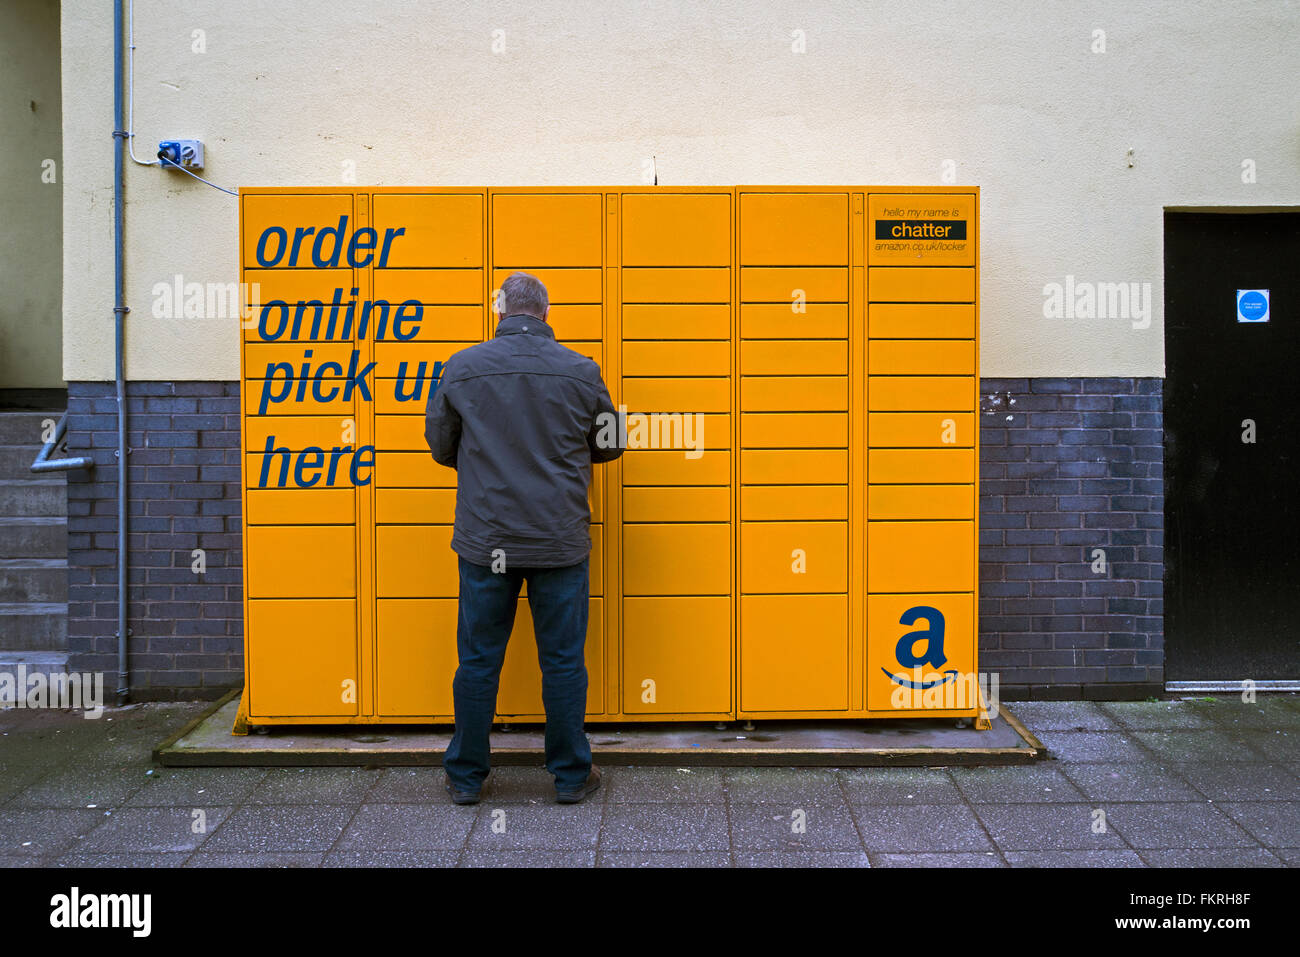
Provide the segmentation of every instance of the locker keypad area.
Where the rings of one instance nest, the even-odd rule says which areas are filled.
[[[425,402],[447,357],[493,334],[493,292],[516,269],[534,273],[548,288],[555,337],[598,362],[615,404],[628,412],[628,450],[614,463],[593,466],[588,715],[592,722],[762,718],[965,717],[977,715],[978,191],[970,187],[726,187],[245,189],[240,194],[243,407],[245,682],[240,721],[264,724],[450,722],[456,653],[457,561],[450,549],[457,475],[433,461],[424,439]],[[526,598],[521,599],[497,699],[501,720],[543,721],[540,677]]]

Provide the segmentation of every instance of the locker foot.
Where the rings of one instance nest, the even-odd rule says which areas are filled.
[[[265,735],[269,734],[269,726],[249,725],[248,728],[249,732],[258,735]]]
[[[743,730],[750,732],[755,731],[755,725],[753,721],[745,721],[743,724]]]
[[[512,733],[514,729],[512,725],[508,723],[503,723],[499,725],[499,730],[503,733]]]
[[[969,727],[969,719],[965,718],[958,718],[955,723],[955,727],[959,729],[964,729]]]
[[[715,730],[722,731],[727,730],[727,724],[724,722],[715,722],[714,726]]]

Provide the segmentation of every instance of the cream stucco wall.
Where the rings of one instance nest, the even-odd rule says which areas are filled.
[[[989,376],[1162,375],[1162,211],[1165,206],[1300,205],[1300,145],[1295,51],[1300,47],[1300,9],[1295,2],[1222,3],[1217,0],[1069,3],[863,2],[859,3],[653,2],[512,3],[307,0],[265,2],[138,0],[135,11],[137,152],[151,157],[159,138],[188,135],[206,141],[209,178],[223,185],[339,185],[349,162],[360,185],[636,184],[653,153],[662,184],[806,183],[941,184],[949,160],[957,183],[982,186],[982,373]],[[237,331],[232,321],[153,319],[151,290],[157,282],[236,280],[236,201],[178,173],[131,165],[127,176],[128,377],[138,379],[237,379]],[[112,377],[111,119],[111,2],[63,0],[65,376],[70,380]],[[1076,281],[1150,283],[1155,313],[1147,329],[1126,319],[1054,320],[1043,316],[1044,287],[1072,275]],[[1242,163],[1253,160],[1258,182],[1243,183]],[[796,30],[805,32],[806,53],[791,52]],[[192,52],[195,30],[202,30],[207,52]],[[492,51],[497,30],[504,31],[504,53]]]
[[[0,359],[0,388],[50,388],[63,386],[61,347],[61,247],[62,185],[59,46],[59,4],[50,0],[10,0],[0,4],[0,179]]]

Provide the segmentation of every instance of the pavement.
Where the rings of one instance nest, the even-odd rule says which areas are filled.
[[[450,805],[436,767],[164,768],[151,763],[151,749],[211,706],[205,702],[149,704],[107,710],[95,721],[74,712],[16,709],[0,712],[0,866],[758,866],[1093,866],[1276,867],[1300,864],[1300,696],[1278,693],[1247,704],[1232,695],[1143,702],[1004,702],[1050,751],[1052,759],[1021,767],[873,768],[705,767],[604,767],[604,787],[580,806],[554,805],[550,777],[542,767],[497,767],[478,807]]]

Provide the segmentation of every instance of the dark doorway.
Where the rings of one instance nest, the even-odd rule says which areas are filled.
[[[1300,213],[1242,213],[1166,212],[1165,217],[1165,570],[1166,677],[1167,681],[1300,680],[1300,447],[1300,314]],[[1238,290],[1269,290],[1268,322],[1238,320]],[[1260,314],[1260,297],[1251,295],[1242,307],[1247,317]]]

